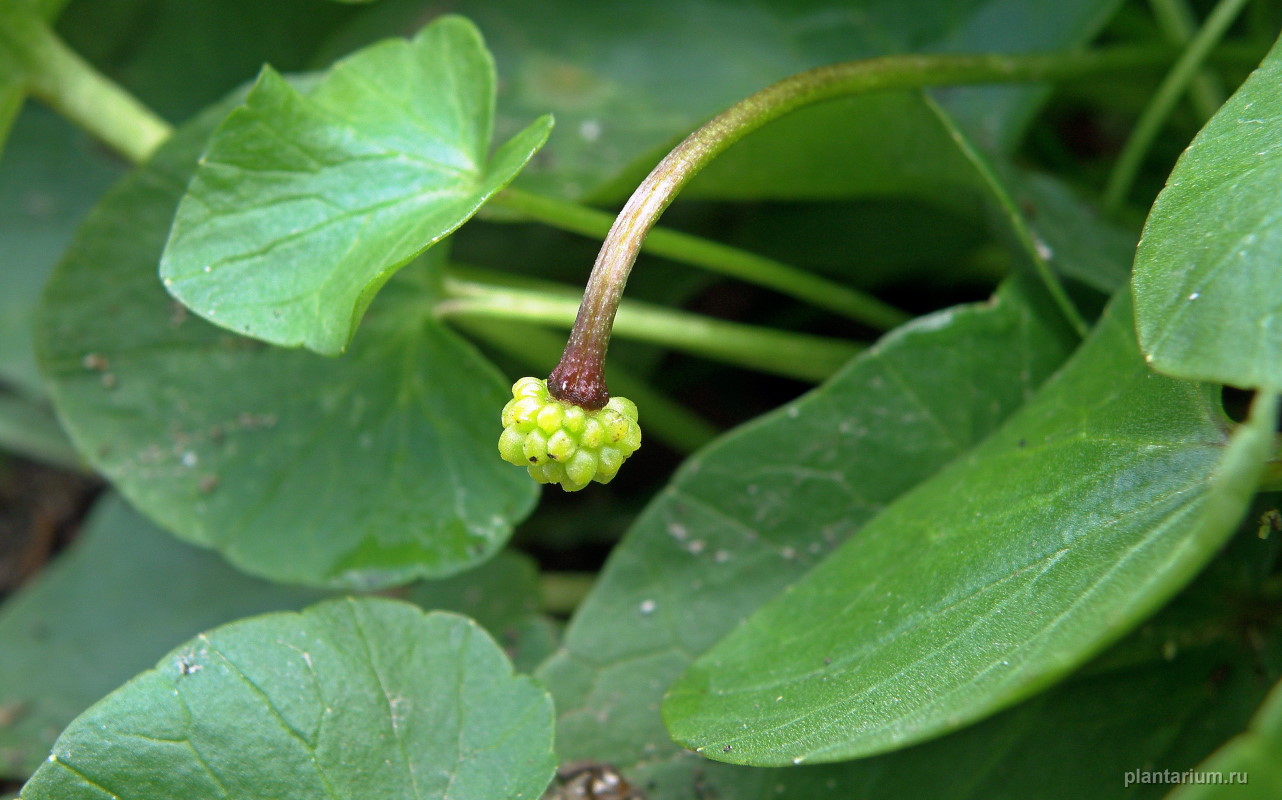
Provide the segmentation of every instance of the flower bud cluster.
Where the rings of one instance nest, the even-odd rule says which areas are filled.
[[[544,380],[526,376],[512,386],[513,399],[503,408],[501,420],[505,428],[499,439],[498,448],[503,459],[515,465],[527,467],[529,473],[538,483],[559,483],[565,491],[578,491],[594,480],[604,484],[612,480],[622,464],[642,444],[636,405],[624,397],[612,397],[603,409],[591,411],[557,399],[551,395]]]

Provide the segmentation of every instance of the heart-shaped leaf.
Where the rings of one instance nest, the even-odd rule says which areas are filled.
[[[231,113],[214,134],[176,214],[159,270],[170,292],[195,312],[228,329],[280,345],[302,345],[325,354],[343,352],[374,295],[397,269],[464,223],[488,198],[509,182],[546,139],[552,123],[542,117],[488,157],[494,105],[494,66],[477,30],[461,17],[443,17],[410,40],[388,39],[337,63],[310,93],[302,95],[268,66],[242,105]]]
[[[89,217],[46,289],[37,321],[37,352],[54,403],[78,449],[140,510],[191,543],[215,548],[247,572],[289,582],[367,587],[455,573],[493,554],[533,504],[537,486],[494,456],[494,410],[501,407],[507,384],[492,366],[431,316],[434,264],[424,263],[396,279],[370,312],[372,330],[342,359],[266,346],[195,319],[164,293],[154,271],[172,215],[207,133],[224,110],[214,109],[176,134],[145,167],[112,190]]]
[[[673,738],[718,760],[765,765],[841,760],[890,750],[958,728],[1044,688],[1114,640],[1181,588],[1221,545],[1243,512],[1270,449],[1277,395],[1261,395],[1249,422],[1230,440],[1214,387],[1155,376],[1146,368],[1134,342],[1129,296],[1121,297],[1068,366],[996,434],[938,475],[896,501],[825,561],[701,657],[671,689],[663,710]]]
[[[1133,279],[1137,324],[1143,350],[1154,368],[1170,375],[1249,388],[1282,386],[1282,233],[1282,197],[1276,189],[1282,182],[1282,41],[1197,136],[1180,159],[1150,213],[1136,256]]]
[[[451,613],[429,613],[404,602],[373,598],[330,601],[297,613],[277,613],[232,623],[191,640],[78,717],[59,738],[49,758],[23,789],[23,800],[100,800],[105,796],[124,798],[229,797],[268,800],[284,797],[400,797],[415,800],[536,798],[552,777],[552,705],[547,693],[526,676],[516,676],[501,650],[477,624]]]

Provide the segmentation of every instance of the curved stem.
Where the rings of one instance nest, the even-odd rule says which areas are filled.
[[[657,227],[652,229],[642,244],[642,250],[651,254],[706,269],[774,290],[882,331],[889,330],[911,319],[910,315],[874,297],[823,277],[775,260],[687,233]],[[490,201],[530,219],[586,236],[604,237],[611,228],[614,215],[572,202],[509,187]]]
[[[611,228],[594,265],[575,324],[560,363],[548,378],[549,391],[560,399],[590,408],[601,408],[609,397],[602,371],[616,309],[630,271],[647,233],[684,185],[710,161],[740,139],[769,122],[802,107],[840,96],[890,90],[956,84],[1021,82],[1080,76],[1150,63],[1154,55],[1152,50],[1120,50],[1012,56],[1002,55],[897,55],[825,66],[794,75],[757,92],[706,123],[673,149],[653,170],[630,197]]]
[[[648,381],[615,366],[611,366],[611,379],[621,393],[634,401],[644,412],[646,435],[654,437],[678,452],[690,454],[720,434],[718,428],[665,394],[652,388]],[[506,320],[500,321],[468,316],[464,314],[450,318],[451,324],[471,337],[526,363],[532,370],[545,369],[557,358],[563,343],[562,336],[543,329]]]
[[[1143,111],[1115,163],[1106,185],[1102,205],[1106,212],[1113,213],[1119,209],[1129,190],[1147,152],[1169,115],[1213,48],[1220,40],[1248,0],[1220,0],[1189,45],[1167,74]]]
[[[8,49],[18,57],[26,70],[29,89],[34,95],[134,163],[142,163],[172,132],[172,127],[137,100],[103,75],[66,45],[41,21],[30,15],[17,14],[6,18],[6,25],[0,27],[0,46]]]
[[[1186,47],[1197,33],[1196,19],[1186,0],[1150,0],[1150,5],[1159,28],[1171,43],[1180,47]],[[1217,75],[1208,69],[1202,68],[1190,81],[1189,96],[1203,123],[1211,117],[1224,102],[1224,90]]]
[[[850,342],[735,323],[637,302],[628,302],[619,316],[617,327],[620,335],[745,367],[799,380],[817,382],[824,380],[863,349]],[[455,274],[444,277],[443,286],[447,298],[436,303],[435,313],[441,317],[497,318],[569,326],[576,320],[576,304],[572,296],[538,290],[464,279]]]

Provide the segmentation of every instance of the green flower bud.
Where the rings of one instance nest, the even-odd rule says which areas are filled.
[[[544,380],[528,377],[518,380],[512,387],[513,398],[504,407],[501,418],[504,428],[497,445],[501,457],[512,464],[526,467],[532,478],[541,483],[558,483],[567,491],[578,491],[592,481],[607,483],[612,480],[624,461],[641,446],[641,436],[636,405],[625,398],[612,398],[602,409],[591,411],[552,397]]]

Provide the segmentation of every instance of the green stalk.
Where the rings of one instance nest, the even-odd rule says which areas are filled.
[[[745,367],[804,381],[821,382],[863,349],[853,343],[725,321],[637,302],[629,301],[618,317],[617,328],[619,335]],[[576,302],[570,297],[544,291],[485,283],[447,275],[442,283],[447,298],[437,303],[436,314],[444,318],[495,318],[569,327],[576,321]]]
[[[62,42],[44,23],[30,15],[15,14],[6,18],[7,25],[0,26],[0,47],[15,54],[26,70],[28,86],[31,93],[134,163],[142,163],[172,132],[172,127],[133,97],[100,73]]]
[[[700,170],[731,145],[767,123],[799,108],[836,97],[899,89],[962,84],[1024,82],[1097,74],[1152,63],[1153,52],[1128,50],[1026,55],[901,55],[847,62],[813,69],[779,81],[736,104],[695,131],[667,155],[642,182],[617,217],[604,242],[587,285],[579,313],[560,363],[548,378],[549,389],[556,398],[588,408],[601,408],[609,397],[602,372],[613,320],[628,277],[644,238],[676,195]],[[1068,301],[1061,287],[1055,287],[1061,306]],[[1071,319],[1075,309],[1064,309]],[[1053,275],[1042,279],[1056,281]]]
[[[1150,0],[1150,5],[1160,28],[1169,41],[1180,47],[1188,46],[1197,31],[1196,19],[1186,0]],[[1225,100],[1223,87],[1217,76],[1208,69],[1200,69],[1190,81],[1189,96],[1199,116],[1204,122],[1212,117]]]
[[[1040,243],[1029,222],[1028,217],[984,153],[963,137],[957,137],[956,144],[967,158],[991,194],[997,205],[1006,216],[1016,239],[1025,252],[1033,271],[1047,289],[1052,300],[1078,337],[1083,338],[1088,334],[1090,326],[1067,293],[1051,265],[1044,243]]]
[[[647,381],[615,366],[610,367],[610,379],[621,393],[634,401],[644,411],[645,431],[678,452],[687,453],[695,451],[719,435],[719,429],[661,392],[652,389]],[[509,321],[457,316],[449,321],[470,336],[510,355],[537,370],[545,369],[556,360],[563,344],[562,337],[539,328]]]
[[[889,330],[911,319],[910,315],[871,296],[838,283],[775,260],[686,233],[655,227],[641,246],[645,252],[755,284],[833,312],[881,331]],[[614,219],[613,215],[582,205],[509,187],[491,201],[528,219],[589,237],[601,238],[607,234]]]
[[[1223,36],[1248,0],[1220,0],[1197,33],[1163,80],[1138,119],[1130,137],[1116,160],[1104,191],[1102,205],[1106,212],[1115,213],[1123,203],[1146,154],[1173,109],[1211,51]]]

